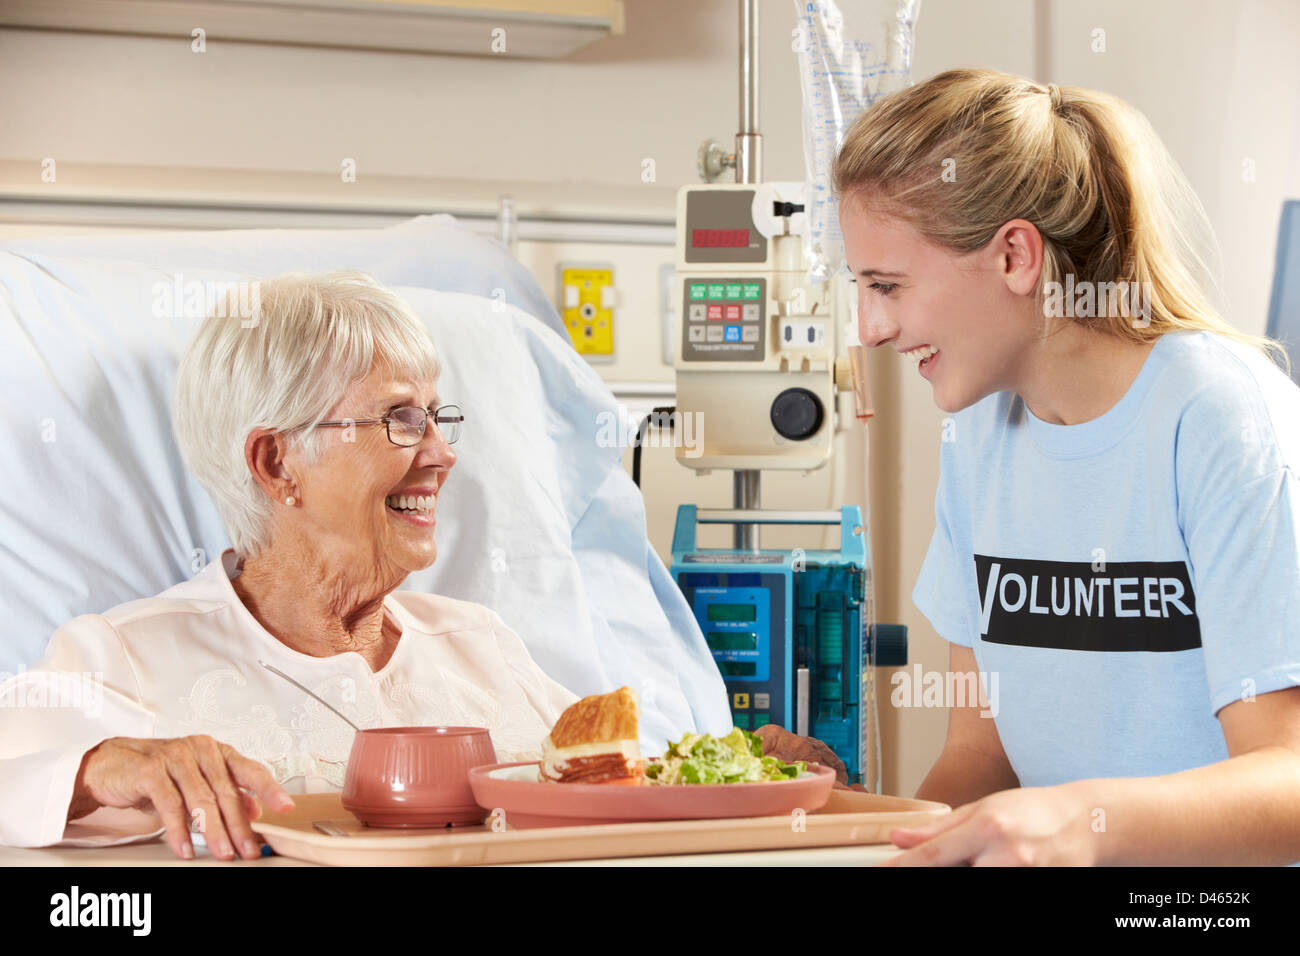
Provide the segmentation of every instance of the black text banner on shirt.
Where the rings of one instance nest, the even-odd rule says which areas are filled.
[[[985,642],[1033,647],[1089,651],[1177,651],[1198,648],[1201,642],[1194,595],[1184,561],[1118,562],[1067,562],[982,556],[974,556],[980,593],[981,635]]]

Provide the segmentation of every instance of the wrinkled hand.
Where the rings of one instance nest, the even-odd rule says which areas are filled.
[[[836,789],[866,790],[860,785],[848,786],[848,776],[846,766],[825,743],[815,738],[798,736],[777,725],[768,723],[755,731],[762,741],[764,755],[772,755],[787,763],[801,760],[810,763],[815,762],[832,769],[836,775]]]
[[[178,857],[189,859],[195,857],[189,831],[192,820],[204,834],[210,852],[220,860],[234,859],[232,841],[246,860],[260,857],[260,845],[247,822],[260,816],[260,808],[251,791],[276,810],[292,809],[293,801],[263,765],[238,753],[235,749],[204,734],[178,738],[109,738],[85,754],[77,777],[68,816],[69,822],[102,806],[156,811],[163,820],[169,844]]]
[[[1008,789],[965,805],[923,827],[892,829],[888,837],[906,851],[880,864],[885,866],[970,865],[978,866],[1071,865],[1095,865],[1098,861],[1100,834],[1093,829],[1095,807],[1068,786]]]

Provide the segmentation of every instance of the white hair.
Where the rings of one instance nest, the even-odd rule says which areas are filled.
[[[320,433],[316,428],[351,385],[380,365],[396,379],[417,382],[436,380],[441,370],[438,356],[425,326],[399,297],[359,271],[339,271],[317,276],[291,273],[256,283],[252,312],[221,306],[203,322],[179,364],[173,402],[173,427],[186,464],[212,497],[237,554],[247,557],[266,545],[272,501],[253,478],[245,459],[245,444],[250,431],[263,427],[288,434],[310,464],[321,452]]]

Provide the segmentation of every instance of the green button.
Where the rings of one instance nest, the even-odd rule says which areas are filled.
[[[724,299],[725,287],[723,284],[711,284],[707,286],[708,292],[708,299]]]
[[[761,298],[761,285],[756,283],[743,285],[743,299],[748,300],[757,300]]]
[[[741,300],[742,286],[739,282],[733,284],[727,284],[725,288],[725,297],[729,300]]]
[[[762,726],[770,723],[770,716],[766,713],[755,713],[753,716],[753,729],[757,729]]]
[[[749,729],[750,725],[750,715],[742,713],[740,714],[733,714],[733,718],[734,726],[739,727],[742,729]]]
[[[689,287],[689,296],[691,300],[704,300],[707,296],[707,285],[699,283],[692,283]]]

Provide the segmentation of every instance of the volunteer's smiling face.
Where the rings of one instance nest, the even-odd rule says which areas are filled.
[[[931,383],[936,404],[946,412],[956,412],[995,392],[1015,387],[1024,358],[1034,341],[1033,298],[1024,292],[1034,287],[1027,278],[1032,262],[1018,261],[1015,233],[1005,225],[992,242],[977,251],[960,256],[928,241],[910,224],[872,212],[870,205],[851,195],[839,205],[848,265],[858,284],[859,336],[864,346],[890,345],[908,360],[909,373],[915,370]],[[1032,256],[1032,249],[1025,249],[1021,260]]]
[[[285,463],[297,473],[301,500],[293,515],[299,533],[316,548],[356,563],[360,567],[371,567],[384,580],[403,580],[408,573],[430,567],[437,555],[434,533],[438,495],[457,456],[430,419],[418,444],[403,447],[390,442],[383,423],[322,430],[323,449],[319,461],[305,466],[289,457]],[[380,419],[397,407],[407,405],[433,410],[440,404],[435,382],[416,383],[395,381],[377,369],[352,386],[326,417],[330,420]]]

